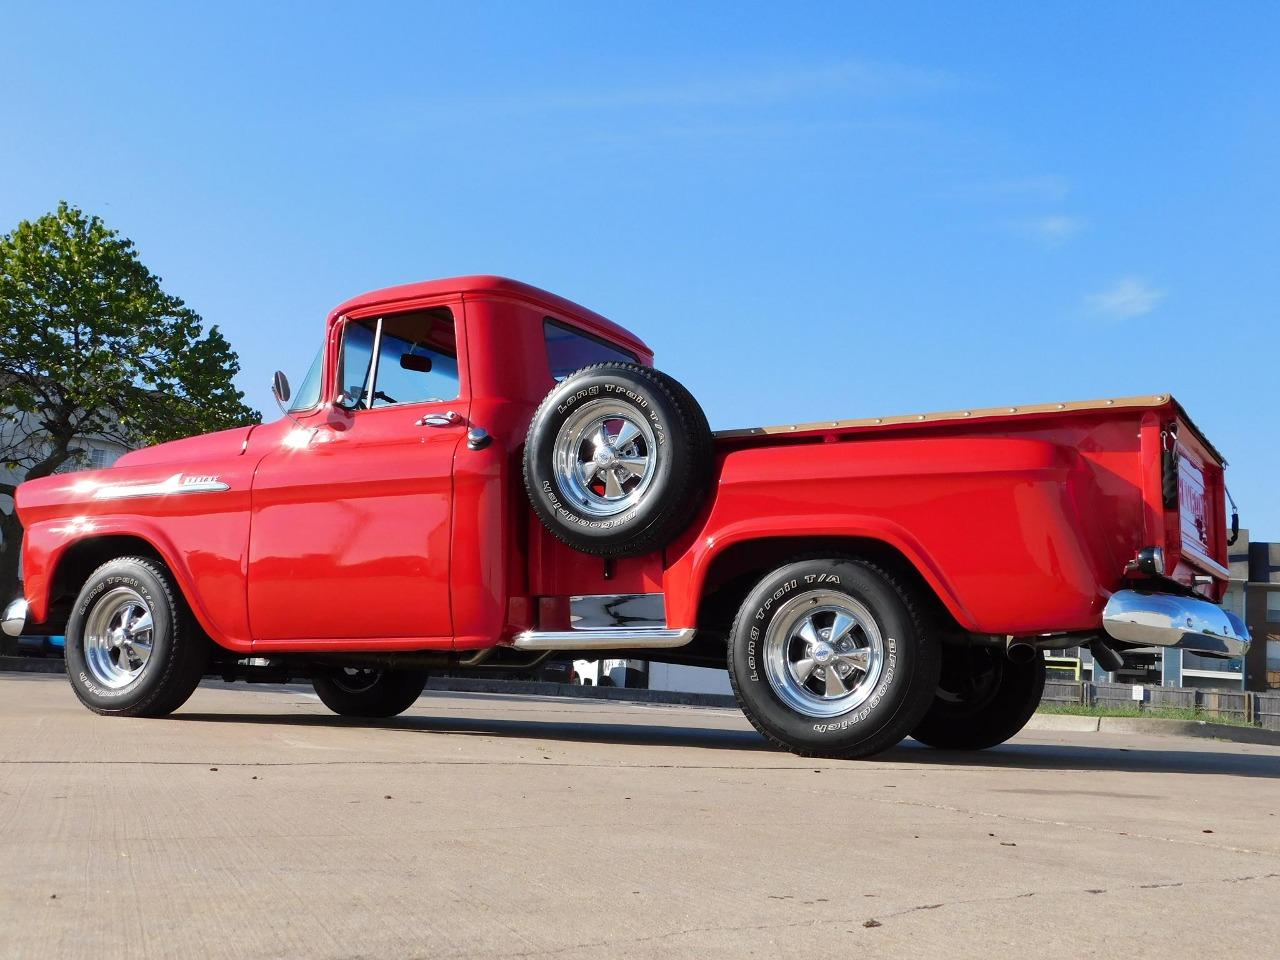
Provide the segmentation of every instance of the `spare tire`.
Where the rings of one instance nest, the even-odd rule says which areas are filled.
[[[568,376],[547,395],[532,418],[524,452],[524,482],[534,510],[550,532],[574,548],[600,557],[639,556],[664,546],[689,524],[707,496],[713,464],[712,438],[704,413],[687,389],[669,375],[633,363],[609,362],[591,365]]]

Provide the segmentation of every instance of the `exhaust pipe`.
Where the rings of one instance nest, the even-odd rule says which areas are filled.
[[[1038,654],[1038,648],[1024,640],[1010,637],[1006,642],[1006,656],[1012,663],[1023,664],[1032,662]]]
[[[1113,673],[1123,668],[1124,664],[1121,655],[1113,648],[1100,638],[1096,638],[1088,645],[1096,663],[1109,673]]]

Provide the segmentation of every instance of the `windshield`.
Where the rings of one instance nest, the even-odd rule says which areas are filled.
[[[323,363],[323,347],[317,353],[296,392],[288,408],[289,412],[298,412],[308,410],[319,405],[321,389],[321,379]]]

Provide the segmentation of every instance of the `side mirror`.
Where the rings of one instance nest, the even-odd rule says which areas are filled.
[[[287,405],[291,395],[291,390],[289,382],[286,375],[281,371],[277,370],[273,375],[272,382],[272,393],[277,403],[283,410],[287,412]]]

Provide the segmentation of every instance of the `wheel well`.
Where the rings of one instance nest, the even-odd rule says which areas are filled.
[[[57,619],[63,627],[71,607],[82,586],[93,571],[107,561],[124,556],[141,556],[163,564],[162,556],[149,542],[137,536],[123,535],[110,535],[79,540],[68,547],[59,558],[52,578],[49,599],[50,620]]]
[[[944,632],[963,632],[932,587],[906,557],[890,544],[871,538],[847,537],[784,537],[755,539],[733,545],[715,557],[708,571],[696,621],[700,635],[727,638],[737,612],[750,590],[768,573],[789,562],[812,556],[850,557],[872,562],[899,580],[929,607]]]

